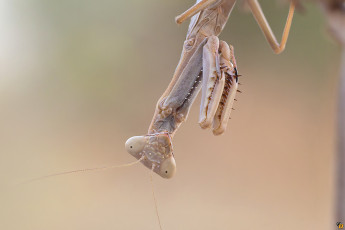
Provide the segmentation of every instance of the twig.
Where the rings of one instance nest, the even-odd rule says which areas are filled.
[[[335,192],[336,190],[335,211],[335,221],[345,222],[345,28],[345,5],[343,1],[339,0],[321,0],[321,5],[324,13],[328,21],[329,25],[329,30],[336,40],[340,43],[342,54],[340,65],[339,93],[338,104],[338,116],[337,120],[338,124],[337,131],[338,135],[337,142],[337,152],[335,160],[336,174],[336,185]]]
[[[336,176],[337,174],[336,187],[337,196],[336,201],[336,221],[340,221],[345,222],[345,47],[343,47],[342,50],[341,68],[339,86],[339,90],[338,113],[338,150],[336,158]]]

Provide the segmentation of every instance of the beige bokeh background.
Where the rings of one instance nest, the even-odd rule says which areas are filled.
[[[156,102],[168,84],[178,61],[188,24],[177,26],[173,17],[191,5],[194,1],[122,0],[85,1],[1,0],[0,5],[0,176],[1,182],[0,229],[36,230],[113,229],[158,229],[149,179],[149,171],[141,165],[107,171],[63,176],[21,186],[9,186],[32,178],[63,171],[91,167],[126,163],[135,160],[123,150],[126,139],[131,136],[145,134],[151,120]],[[244,229],[273,230],[310,229],[317,230],[332,229],[336,227],[332,218],[333,192],[333,164],[335,145],[335,116],[339,50],[327,34],[323,17],[315,5],[306,5],[306,13],[296,15],[286,50],[282,55],[274,55],[252,16],[236,6],[224,31],[220,37],[234,46],[242,85],[227,131],[224,136],[216,137],[209,131],[201,130],[197,124],[199,97],[193,107],[186,123],[182,125],[174,139],[174,149],[178,170],[174,179],[166,180],[154,175],[154,183],[163,229]],[[262,1],[262,6],[276,34],[280,37],[289,7],[275,2]]]

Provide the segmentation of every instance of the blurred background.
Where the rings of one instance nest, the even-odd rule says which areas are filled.
[[[141,165],[107,171],[62,176],[19,186],[11,186],[29,179],[63,171],[131,162],[136,160],[124,151],[124,143],[130,136],[145,134],[152,118],[156,102],[169,83],[179,59],[188,24],[177,26],[173,18],[195,3],[191,0],[160,1],[156,0],[100,1],[80,0],[58,1],[30,0],[0,0],[0,9],[0,229],[36,230],[113,229],[159,229],[154,208],[148,169]],[[279,55],[274,55],[252,15],[240,8],[238,3],[234,9],[229,21],[220,37],[234,46],[242,85],[226,133],[218,138],[209,131],[201,130],[197,123],[200,97],[196,100],[188,119],[181,127],[174,139],[174,150],[178,171],[174,178],[166,180],[154,175],[154,183],[163,229],[257,229],[274,230],[309,229],[320,230],[337,228],[332,218],[333,198],[333,163],[335,148],[335,116],[339,49],[327,33],[324,20],[317,6],[312,4],[305,5],[307,11],[295,15],[286,51]],[[263,9],[276,35],[280,41],[289,5],[273,1],[261,1]]]

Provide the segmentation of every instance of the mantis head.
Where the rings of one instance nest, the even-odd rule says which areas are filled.
[[[126,141],[125,147],[128,153],[129,153],[137,159],[141,159],[141,161],[147,168],[151,169],[160,176],[164,178],[169,178],[173,177],[176,171],[176,165],[175,160],[173,155],[172,146],[171,140],[169,134],[165,133],[159,133],[142,136],[134,136],[130,138]]]

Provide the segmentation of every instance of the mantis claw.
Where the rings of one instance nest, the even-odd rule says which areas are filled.
[[[223,41],[219,41],[216,36],[211,36],[204,47],[203,58],[203,81],[202,96],[200,110],[200,116],[199,123],[202,128],[210,128],[213,122],[213,134],[218,135],[224,132],[227,125],[234,100],[236,91],[238,87],[237,71],[235,58],[233,52],[233,46],[229,47],[227,43]]]
[[[203,49],[203,74],[202,93],[202,97],[201,101],[199,123],[202,129],[209,128],[212,124],[212,119],[215,113],[221,96],[222,88],[224,87],[225,79],[222,74],[219,65],[219,39],[215,36],[210,36],[208,40]]]
[[[234,54],[233,47],[228,45],[226,42],[222,42],[222,48],[223,52],[222,59],[227,67],[225,74],[225,84],[219,104],[213,120],[213,134],[218,135],[222,134],[225,130],[230,117],[231,111],[234,110],[233,107],[238,86],[238,82],[236,62]]]

